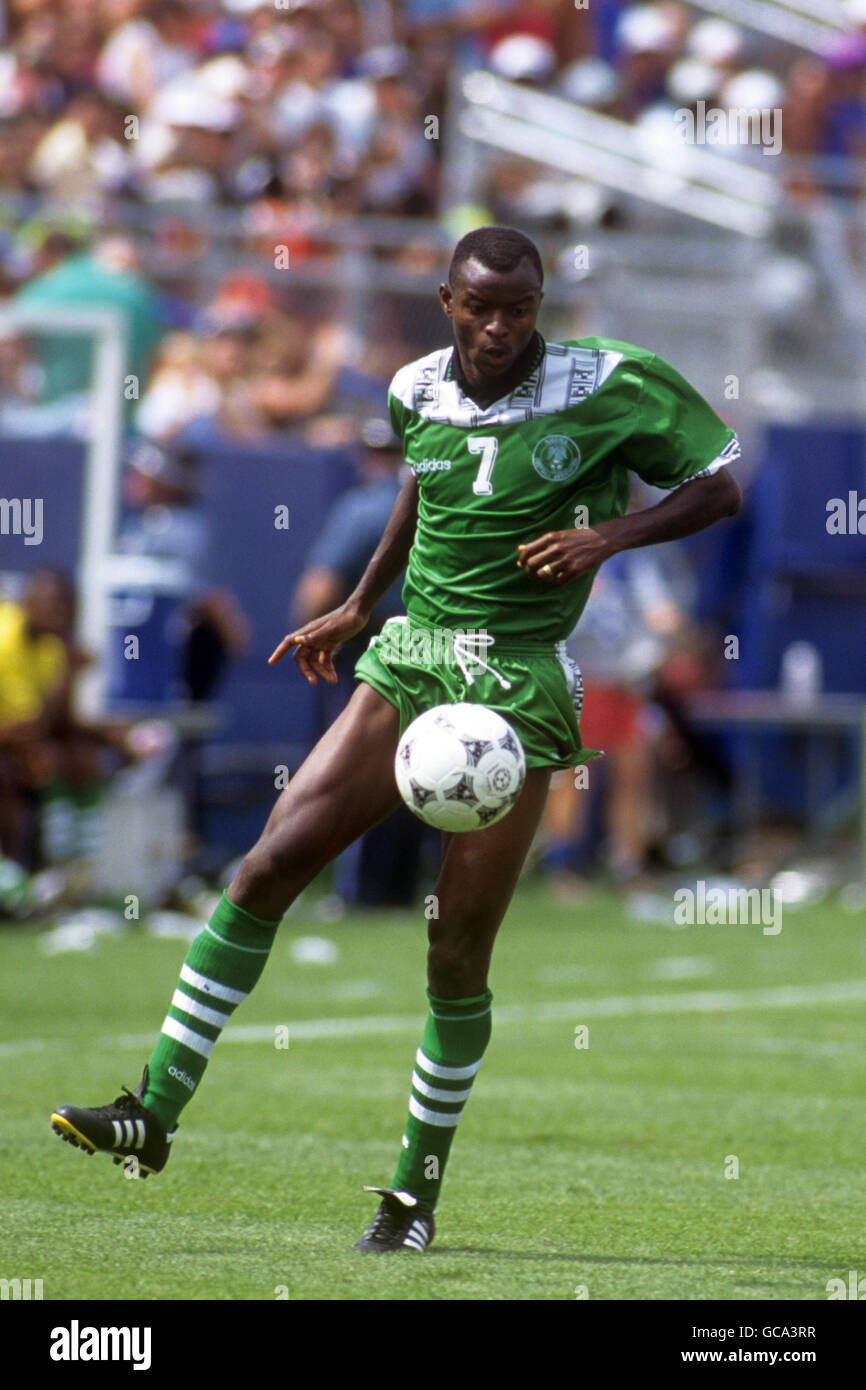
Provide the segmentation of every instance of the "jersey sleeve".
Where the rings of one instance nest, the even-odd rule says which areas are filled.
[[[625,465],[650,486],[671,490],[696,477],[709,476],[741,455],[740,444],[735,432],[725,424],[705,400],[676,370],[657,356],[653,356],[644,369],[633,429],[622,446]]]

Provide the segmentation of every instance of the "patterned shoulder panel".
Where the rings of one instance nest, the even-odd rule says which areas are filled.
[[[623,359],[623,351],[548,342],[536,367],[510,394],[483,410],[464,395],[456,380],[447,378],[447,368],[453,349],[441,349],[400,368],[391,385],[391,392],[407,408],[428,421],[473,429],[481,425],[520,423],[539,417],[558,414],[577,407],[603,385]]]
[[[608,349],[584,347],[572,344],[548,343],[543,365],[544,379],[540,397],[538,414],[557,413],[579,405],[603,385],[623,359],[624,353]]]
[[[389,392],[409,410],[425,416],[428,412],[425,407],[435,406],[438,401],[440,384],[446,371],[453,349],[446,348],[437,350],[407,364],[398,370],[390,385]]]

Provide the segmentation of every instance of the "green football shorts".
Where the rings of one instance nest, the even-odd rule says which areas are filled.
[[[583,692],[580,670],[565,652],[565,644],[495,641],[487,633],[425,628],[404,617],[390,618],[355,664],[356,678],[370,685],[399,710],[401,733],[419,715],[435,705],[461,702],[478,703],[497,712],[511,724],[522,743],[528,767],[572,768],[598,755],[596,750],[582,748],[578,724]]]

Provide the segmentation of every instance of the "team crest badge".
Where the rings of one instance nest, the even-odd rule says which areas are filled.
[[[571,438],[560,435],[547,435],[536,444],[532,454],[532,464],[536,472],[547,481],[555,483],[562,483],[572,479],[580,467],[581,455],[579,447]]]

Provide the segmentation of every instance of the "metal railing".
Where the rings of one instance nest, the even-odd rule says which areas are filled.
[[[821,52],[829,39],[851,27],[838,0],[688,0],[689,6],[708,12],[714,17],[720,17],[774,39],[779,40],[813,53]]]
[[[485,71],[468,72],[461,83],[462,107],[458,122],[464,138],[536,161],[623,194],[747,236],[765,237],[771,232],[781,186],[772,173],[727,158],[704,145],[691,145],[678,141],[672,121],[669,144],[655,145],[634,125],[505,80]],[[469,201],[470,189],[452,189],[449,201]]]

